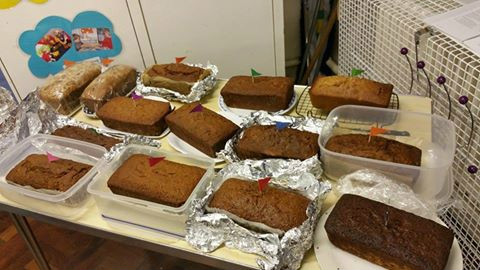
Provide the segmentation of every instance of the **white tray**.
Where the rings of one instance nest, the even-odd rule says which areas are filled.
[[[87,185],[103,164],[100,160],[106,151],[103,147],[89,143],[66,138],[49,135],[38,134],[27,138],[2,155],[0,159],[0,192],[7,198],[34,209],[40,212],[72,219],[81,215],[85,209],[84,205],[88,198]],[[11,184],[7,182],[5,178],[9,171],[30,154],[44,154],[47,152],[59,158],[68,159],[93,166],[87,174],[86,174],[69,189],[65,192],[40,190],[29,187]]]
[[[324,227],[326,221],[333,208],[333,206],[327,210],[320,219],[317,225],[314,236],[314,249],[318,264],[321,268],[326,270],[330,269],[353,270],[388,270],[384,268],[347,252],[333,245],[328,238],[327,234]],[[463,269],[463,262],[461,250],[458,242],[455,238],[450,253],[449,259],[444,270],[458,270]],[[439,218],[435,222],[445,225]]]
[[[167,137],[167,140],[171,147],[179,152],[184,154],[188,154],[196,156],[203,158],[209,159],[216,163],[220,163],[224,161],[223,159],[213,158],[200,151],[183,140],[171,132]],[[231,113],[227,112],[219,112],[219,114],[228,119],[234,123],[238,126],[242,123],[242,119],[235,115]]]
[[[151,231],[155,231],[167,233],[174,235],[181,236],[185,235],[185,222],[188,216],[191,204],[193,200],[204,196],[206,186],[209,184],[214,173],[212,161],[195,157],[164,151],[153,147],[138,145],[129,145],[122,150],[113,160],[105,164],[104,168],[100,172],[88,186],[88,191],[94,198],[100,211],[107,222],[111,222],[113,227],[120,224],[134,228],[147,228]],[[145,154],[151,156],[163,156],[168,160],[184,164],[205,168],[206,172],[193,191],[185,203],[180,207],[173,207],[130,197],[115,194],[108,188],[107,183],[110,177],[123,163],[127,159],[134,154]]]

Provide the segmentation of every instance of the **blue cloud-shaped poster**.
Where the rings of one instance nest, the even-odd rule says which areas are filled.
[[[113,25],[109,19],[101,13],[94,11],[85,11],[77,15],[72,22],[64,18],[57,16],[50,16],[43,19],[38,23],[34,30],[29,30],[22,33],[19,39],[19,47],[26,53],[30,55],[28,66],[31,72],[36,76],[40,78],[44,78],[51,74],[55,74],[63,69],[64,61],[71,61],[75,62],[97,57],[102,58],[112,57],[118,55],[122,49],[122,45],[120,40],[114,32]]]

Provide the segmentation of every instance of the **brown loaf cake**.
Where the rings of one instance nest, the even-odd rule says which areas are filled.
[[[231,107],[255,110],[263,110],[273,112],[283,110],[287,108],[292,98],[294,90],[293,87],[293,81],[287,77],[269,77],[265,76],[255,77],[252,82],[252,77],[248,76],[235,76],[230,79],[222,89],[221,94],[226,105]]]
[[[346,135],[337,135],[330,138],[326,143],[325,148],[331,151],[361,157],[374,159],[409,165],[420,166],[421,164],[422,150],[414,146],[402,143],[394,140],[388,139],[378,136],[371,136],[369,142],[369,135],[359,134],[348,134]]]
[[[149,156],[141,154],[134,154],[127,159],[114,173],[109,179],[107,184],[113,193],[167,205],[175,207],[179,207],[185,203],[194,189],[205,173],[205,169],[165,160],[160,161],[153,166],[149,164]]]
[[[31,154],[14,167],[6,176],[6,180],[24,186],[30,186],[37,189],[44,189],[55,190],[63,192],[66,191],[81,179],[93,167],[89,165],[65,159],[60,159],[55,161],[49,162],[47,156],[43,154]]]
[[[454,236],[451,230],[435,222],[373,200],[350,194],[345,194],[339,200],[330,214],[326,222],[325,227],[329,240],[336,246],[344,250],[371,262],[392,270],[443,270],[447,263]]]
[[[216,212],[225,213],[234,219],[234,221],[258,231],[264,231],[278,233],[282,233],[299,226],[307,219],[306,212],[308,206],[311,201],[307,198],[295,192],[281,189],[269,186],[260,193],[257,181],[251,181],[231,178],[224,181],[220,187],[215,193],[207,208],[208,212]]]
[[[203,107],[201,112],[190,112],[201,103],[194,103],[184,105],[177,110],[173,112],[166,117],[167,124],[171,131],[177,136],[200,151],[211,157],[215,157],[217,152],[223,149],[227,140],[231,138],[235,134],[238,129],[238,126],[229,120],[218,114],[204,107]]]
[[[319,150],[318,141],[318,134],[305,131],[300,131],[295,129],[287,128],[279,130],[273,125],[268,125],[264,126],[260,125],[255,125],[246,129],[243,135],[234,146],[234,149],[239,158],[244,159],[255,159],[278,158],[296,159],[305,160],[317,154]]]
[[[151,136],[159,136],[166,128],[165,117],[170,111],[170,104],[163,102],[146,99],[144,98],[136,100],[126,97],[115,97],[109,101],[97,111],[97,115],[107,127],[118,130],[136,134]]]
[[[61,72],[49,78],[45,84],[39,89],[39,95],[40,99],[50,105],[58,112],[65,115],[72,113],[80,104],[79,98],[84,90],[89,84],[92,81],[101,73],[101,69],[100,65],[93,62],[89,62],[87,61],[74,64]]]
[[[317,77],[312,86],[309,92],[310,98],[313,106],[326,111],[330,111],[338,106],[347,105],[360,105],[386,108],[389,105],[394,85],[381,83],[366,79],[354,77],[338,76],[329,76],[327,77]]]
[[[57,129],[51,134],[54,135],[74,139],[91,143],[102,146],[108,150],[109,150],[115,145],[122,142],[120,140],[109,137],[96,133],[96,131],[92,129],[84,129],[79,127],[73,126],[66,126]]]
[[[191,91],[191,88],[195,82],[202,80],[211,74],[211,70],[187,65],[180,63],[176,64],[170,63],[172,64],[156,64],[148,68],[142,75],[142,82],[145,86],[149,86],[163,88],[178,92],[184,95],[188,95]]]
[[[84,91],[80,98],[82,104],[88,108],[90,112],[95,112],[112,97],[119,96],[126,96],[136,85],[136,72],[135,68],[125,65],[116,65],[109,68],[90,83]]]

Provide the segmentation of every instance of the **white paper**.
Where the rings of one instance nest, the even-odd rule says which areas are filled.
[[[464,42],[464,44],[468,47],[474,52],[479,55],[480,55],[480,37],[476,37],[476,38],[471,39]]]
[[[474,1],[474,2],[448,12],[424,18],[424,22],[429,25],[437,28],[441,31],[445,33],[462,42],[476,37],[480,35],[480,1]],[[473,0],[468,0],[466,1],[470,2]]]

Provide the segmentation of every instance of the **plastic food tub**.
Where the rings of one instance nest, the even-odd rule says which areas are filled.
[[[450,197],[453,190],[453,182],[450,171],[455,151],[455,128],[453,122],[442,117],[436,115],[362,106],[346,105],[332,110],[327,119],[319,139],[319,143],[321,151],[321,157],[326,175],[330,178],[335,180],[344,175],[360,169],[368,168],[380,171],[393,178],[410,185],[416,193],[425,199],[432,200],[445,201]],[[406,165],[343,154],[330,151],[325,148],[326,143],[332,136],[344,134],[369,134],[371,127],[378,125],[390,131],[380,136],[415,146],[422,150],[422,157],[421,166]]]
[[[80,216],[86,209],[84,206],[88,200],[87,185],[97,172],[102,163],[101,159],[106,151],[103,147],[88,143],[71,139],[49,135],[38,134],[29,137],[7,151],[0,159],[0,192],[7,198],[40,212],[48,214],[72,219]],[[48,152],[57,157],[92,165],[92,169],[67,191],[63,192],[43,190],[8,183],[5,178],[9,171],[29,155],[32,154],[44,154]]]
[[[164,233],[180,237],[185,236],[185,225],[190,209],[191,204],[193,200],[204,196],[206,187],[210,182],[214,174],[214,163],[212,160],[164,151],[158,149],[153,147],[137,145],[129,145],[122,150],[113,160],[105,164],[104,168],[94,179],[88,187],[88,191],[94,198],[105,220],[113,227],[117,227],[133,229],[141,229],[145,231],[157,233]],[[156,157],[164,157],[170,161],[205,168],[205,173],[185,203],[180,207],[173,207],[130,197],[115,194],[108,188],[107,183],[110,177],[123,163],[127,159],[134,154],[144,154]]]

